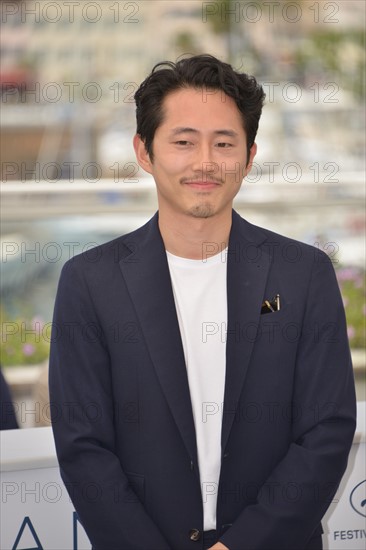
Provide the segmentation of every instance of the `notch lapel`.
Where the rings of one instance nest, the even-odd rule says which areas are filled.
[[[120,267],[136,311],[151,358],[163,391],[179,431],[181,435],[191,460],[197,465],[197,454],[195,430],[185,360],[167,260],[164,246],[158,226],[158,213],[142,228],[126,236],[125,243],[133,252],[123,258],[120,262]]]
[[[226,357],[226,374],[224,400],[224,407],[221,442],[223,452],[226,446],[240,398],[251,356],[255,339],[252,335],[259,323],[261,306],[265,289],[270,263],[270,257],[268,253],[258,246],[267,238],[263,233],[241,218],[234,210],[228,250],[227,285],[228,313],[228,323]],[[246,331],[250,331],[250,337],[246,336]]]

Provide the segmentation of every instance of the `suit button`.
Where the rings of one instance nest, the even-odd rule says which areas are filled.
[[[189,534],[190,540],[195,541],[196,541],[200,540],[201,536],[201,534],[200,530],[196,529],[191,529],[189,532]]]

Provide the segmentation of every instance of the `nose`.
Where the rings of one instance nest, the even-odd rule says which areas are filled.
[[[198,172],[204,175],[211,175],[218,174],[219,170],[219,166],[213,159],[212,148],[209,143],[201,142],[195,149],[193,158],[192,163],[192,168],[194,172]]]

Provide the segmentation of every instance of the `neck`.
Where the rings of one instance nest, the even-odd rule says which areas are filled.
[[[196,218],[192,216],[164,212],[164,210],[159,210],[159,227],[166,250],[174,255],[190,259],[206,259],[219,253],[227,247],[228,243],[232,220],[231,208],[230,211],[207,218]]]

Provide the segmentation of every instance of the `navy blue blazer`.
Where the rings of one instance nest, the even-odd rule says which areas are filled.
[[[158,213],[140,229],[71,259],[62,270],[55,307],[50,364],[50,391],[54,433],[61,474],[77,512],[95,550],[197,550],[202,548],[203,513],[194,424],[183,350],[164,245],[158,227]],[[355,393],[343,306],[331,261],[322,251],[250,224],[233,211],[228,256],[227,289],[228,311],[226,376],[222,425],[222,460],[217,503],[217,529],[221,540],[231,550],[302,550],[314,547],[314,537],[320,537],[322,520],[345,470],[355,428]],[[261,315],[261,303],[279,293],[281,310]]]

